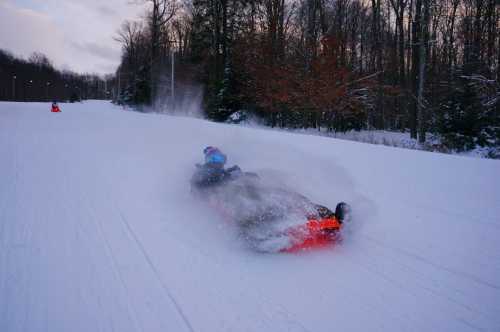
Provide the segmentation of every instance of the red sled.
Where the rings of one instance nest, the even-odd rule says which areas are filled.
[[[325,218],[310,218],[305,225],[300,227],[289,230],[289,236],[297,241],[291,246],[280,251],[282,252],[293,253],[314,249],[326,248],[332,246],[341,240],[340,233],[343,223],[333,215]]]

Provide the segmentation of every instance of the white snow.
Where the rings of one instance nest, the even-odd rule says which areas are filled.
[[[277,128],[271,128],[266,126],[260,121],[254,118],[250,118],[249,120],[240,122],[240,125],[246,126],[252,128],[256,128],[308,135],[320,136],[366,143],[417,150],[437,152],[477,158],[487,158],[498,159],[500,148],[497,146],[487,146],[483,147],[476,145],[473,149],[465,151],[460,151],[446,147],[441,137],[437,134],[427,133],[426,139],[426,143],[419,143],[417,139],[411,138],[410,132],[406,132],[383,130],[364,130],[358,131],[352,130],[345,132],[339,132],[329,131],[324,128],[320,130],[312,128],[303,129]],[[231,118],[234,124],[238,122],[236,118],[240,113],[236,112],[236,117]],[[194,116],[196,113],[190,113]]]
[[[49,113],[49,103],[0,103],[0,332],[32,331],[312,331],[500,331],[500,161],[468,158],[332,139],[212,123],[196,119],[129,112],[103,101],[91,101],[80,104],[61,104],[62,113]],[[222,217],[190,194],[189,181],[195,163],[201,161],[203,146],[217,145],[229,156],[229,164],[238,164],[242,169],[265,174],[310,198],[314,202],[334,208],[337,201],[348,201],[353,208],[353,220],[341,245],[320,251],[291,254],[261,254],[248,249]]]

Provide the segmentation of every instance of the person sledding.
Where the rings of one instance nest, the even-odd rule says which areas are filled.
[[[55,100],[52,104],[51,108],[51,112],[61,112],[61,111],[56,101]]]
[[[350,206],[344,202],[338,203],[334,212],[326,207],[313,203],[303,195],[286,188],[274,186],[263,180],[255,173],[244,172],[237,166],[225,169],[227,158],[218,148],[210,146],[203,150],[205,163],[196,165],[196,170],[191,180],[191,192],[200,195],[226,219],[238,225],[243,239],[255,250],[261,252],[296,252],[302,250],[327,246],[337,242],[341,239],[340,232],[343,226],[350,218]],[[297,220],[303,218],[303,223],[295,223],[291,226],[289,220]]]
[[[238,176],[241,172],[240,168],[236,165],[232,167],[225,169],[225,165],[227,161],[227,156],[217,148],[212,146],[208,146],[203,150],[204,158],[204,164],[196,164],[197,170],[195,175],[192,179],[192,185],[198,189],[206,188],[221,184],[225,181]]]

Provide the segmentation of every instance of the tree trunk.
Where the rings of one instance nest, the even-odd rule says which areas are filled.
[[[497,33],[498,41],[498,45],[496,49],[497,51],[497,82],[500,82],[500,33]],[[500,9],[498,10],[497,11],[496,20],[500,20]]]
[[[315,36],[316,24],[316,0],[307,0],[307,16],[306,39],[306,48],[305,52],[306,56],[306,71],[309,71],[311,68],[312,62],[315,56],[316,40]]]
[[[424,93],[425,75],[429,42],[429,27],[430,11],[429,0],[423,0],[424,12],[422,19],[421,30],[419,44],[419,67],[418,90],[418,96],[417,100],[418,110],[418,120],[419,136],[418,138],[420,143],[424,143],[426,140],[426,120],[425,122],[426,114],[426,108],[424,98]]]
[[[497,27],[497,23],[495,19],[495,0],[489,0],[488,4],[487,15],[488,28],[487,49],[487,58],[488,68],[491,70],[493,66],[494,60],[495,35],[498,34]],[[494,72],[492,74],[491,76],[494,76]]]
[[[400,10],[398,17],[399,17],[399,32],[400,30],[399,37],[399,67],[400,71],[399,73],[400,77],[400,81],[403,88],[406,84],[405,73],[405,50],[404,27],[404,13],[405,9],[406,1],[400,1],[400,6],[399,10]]]
[[[412,72],[413,100],[412,107],[410,115],[410,131],[411,137],[417,139],[418,117],[418,100],[414,100],[417,98],[419,91],[419,80],[420,58],[420,50],[419,45],[421,41],[421,10],[422,0],[415,0],[415,15],[412,28]]]
[[[454,30],[455,26],[456,14],[459,3],[460,0],[455,0],[453,4],[453,9],[451,15],[451,23],[449,29],[449,43],[448,47],[449,49],[448,70],[451,76],[453,69],[453,67],[456,62],[455,44],[455,40],[454,36],[455,32]]]

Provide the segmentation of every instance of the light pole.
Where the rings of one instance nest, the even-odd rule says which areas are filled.
[[[116,101],[119,106],[121,103],[121,71],[121,67],[119,67],[118,70],[118,77],[117,92],[115,98],[116,96]],[[135,83],[134,86],[135,88]]]
[[[28,94],[26,96],[26,100],[30,100],[31,99],[31,95],[32,91],[31,89],[33,81],[34,80],[30,80],[26,83],[29,83],[27,84],[28,90]]]
[[[174,40],[168,40],[171,44],[171,98],[172,110],[175,111],[175,47],[176,41]]]
[[[48,93],[49,87],[51,83],[49,82],[47,82],[46,85],[46,97],[47,101],[49,100]]]
[[[16,99],[16,95],[15,91],[16,83],[17,76],[15,74],[12,78],[12,97],[14,102]]]
[[[175,54],[175,49],[176,48],[172,47],[171,64],[171,90],[172,108],[174,112],[175,110],[175,92],[174,88],[175,76],[175,70],[174,66],[175,62],[174,60]],[[174,44],[175,46],[175,41]]]

